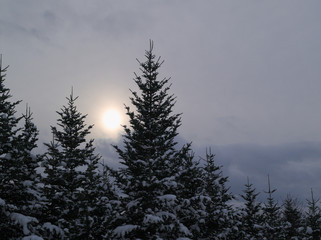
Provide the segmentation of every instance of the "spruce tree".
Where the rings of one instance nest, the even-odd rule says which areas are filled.
[[[86,138],[90,133],[92,125],[88,126],[85,123],[86,115],[81,114],[76,107],[75,102],[78,97],[74,98],[73,93],[70,94],[67,105],[57,112],[59,116],[57,127],[51,127],[53,136],[53,140],[49,143],[46,143],[47,149],[43,163],[45,176],[43,180],[44,184],[44,192],[46,199],[45,211],[48,218],[43,220],[52,223],[60,227],[64,230],[66,238],[71,239],[77,239],[81,238],[88,239],[93,239],[92,234],[92,230],[99,220],[97,217],[102,214],[95,215],[102,197],[97,194],[96,189],[98,188],[99,178],[97,170],[100,157],[94,153],[93,140],[87,140]]]
[[[36,144],[38,132],[36,127],[32,122],[31,113],[27,111],[23,117],[15,117],[16,112],[15,108],[20,101],[11,102],[10,90],[4,86],[5,74],[8,67],[2,68],[2,60],[0,55],[0,203],[1,213],[0,227],[1,237],[6,239],[15,238],[21,238],[34,233],[38,220],[33,217],[37,212],[39,199],[39,193],[37,187],[38,176],[35,170],[38,166],[36,157],[30,152],[38,146]],[[19,123],[22,118],[25,120],[22,128],[18,127]]]
[[[15,118],[16,111],[15,108],[21,101],[17,101],[11,102],[10,100],[11,98],[10,89],[6,88],[4,84],[6,73],[8,66],[3,68],[2,63],[2,58],[0,54],[0,121],[0,153],[1,159],[4,155],[9,153],[13,148],[17,142],[16,138],[17,132],[20,130],[17,126],[22,117]],[[1,166],[1,167],[5,167],[5,160],[1,160]]]
[[[303,220],[302,212],[299,206],[298,201],[298,200],[293,198],[289,195],[287,195],[287,196],[283,203],[282,216],[282,220],[283,224],[282,229],[282,235],[283,235],[285,239],[301,239],[304,237],[303,232],[304,227]]]
[[[102,200],[104,208],[103,217],[103,221],[99,222],[98,227],[99,225],[99,229],[97,232],[104,233],[99,235],[105,239],[113,239],[113,229],[120,225],[118,220],[121,213],[122,214],[121,202],[118,195],[115,193],[117,192],[115,184],[111,180],[110,176],[112,176],[112,170],[107,164],[103,163],[102,166],[103,168],[99,186],[99,191],[102,191],[104,198],[103,196]]]
[[[264,229],[264,235],[266,239],[281,239],[281,213],[280,208],[278,204],[273,197],[273,193],[277,190],[275,189],[271,189],[269,174],[268,177],[268,191],[264,192],[267,194],[267,200],[263,207],[263,211]]]
[[[312,240],[320,239],[321,237],[321,211],[319,205],[318,207],[319,199],[315,199],[314,196],[312,189],[311,190],[311,200],[307,200],[308,206],[308,210],[306,214],[307,239],[314,239]]]
[[[203,219],[203,225],[201,231],[203,233],[202,238],[219,239],[234,239],[233,235],[234,235],[236,230],[237,224],[234,217],[234,211],[228,203],[233,197],[229,190],[226,186],[228,178],[223,176],[222,167],[217,165],[214,159],[215,155],[210,150],[206,152],[205,165],[203,169],[203,181],[204,183],[202,195],[203,195],[203,202],[205,209],[206,214]]]
[[[109,178],[109,169],[106,165],[101,165],[100,161],[101,157],[94,154],[95,149],[93,146],[93,140],[90,140],[86,146],[88,153],[86,162],[87,164],[82,183],[83,190],[80,194],[80,225],[83,233],[79,235],[81,239],[100,239],[104,236],[108,239],[110,235],[112,225],[112,221],[114,217],[114,209],[118,203],[116,200],[115,194]]]
[[[12,158],[12,154],[17,151],[16,147],[18,144],[18,133],[20,129],[18,128],[18,124],[22,117],[16,118],[16,112],[15,108],[21,101],[10,102],[11,97],[9,89],[5,87],[4,83],[6,72],[8,67],[2,68],[2,60],[0,57],[0,189],[1,197],[7,202],[12,201],[12,194],[16,191],[14,183],[12,179],[14,176],[11,171],[15,171],[19,169],[19,162]]]
[[[172,114],[172,110],[175,103],[175,99],[173,95],[169,95],[170,84],[168,85],[169,78],[159,79],[158,72],[163,62],[153,54],[153,42],[150,42],[150,49],[145,52],[146,61],[142,62],[138,61],[142,75],[135,74],[134,80],[138,87],[140,92],[132,91],[131,103],[137,109],[133,112],[130,107],[126,106],[130,126],[124,126],[124,133],[123,147],[114,146],[120,158],[123,166],[119,169],[116,179],[118,185],[124,196],[123,201],[124,205],[121,225],[114,230],[115,238],[134,239],[175,239],[179,237],[186,237],[190,235],[190,231],[180,222],[176,214],[175,209],[177,202],[176,190],[177,184],[175,177],[178,173],[181,161],[179,156],[180,150],[174,149],[177,144],[174,138],[178,135],[177,130],[181,123],[180,114]]]
[[[59,146],[54,137],[50,143],[46,143],[47,151],[43,156],[42,168],[44,166],[44,177],[42,178],[42,182],[44,185],[42,191],[44,198],[42,207],[43,216],[42,214],[41,222],[44,223],[44,226],[48,225],[50,228],[44,228],[43,236],[44,236],[48,239],[63,239],[64,234],[63,227],[59,221],[62,217],[63,211],[64,213],[65,203],[63,195],[64,189],[64,182],[62,178],[63,171],[63,167],[59,152]],[[56,230],[57,231],[51,231],[51,227],[52,223]]]
[[[0,55],[0,211],[0,232],[3,233],[3,237],[9,239],[13,237],[17,237],[20,231],[19,226],[15,225],[10,216],[10,210],[16,210],[15,206],[7,204],[7,200],[10,200],[10,193],[6,190],[12,189],[12,185],[10,182],[12,176],[9,175],[7,171],[11,166],[13,162],[10,154],[13,150],[13,148],[16,144],[16,134],[18,130],[17,125],[20,119],[17,119],[15,116],[16,111],[15,108],[20,101],[12,102],[10,100],[11,97],[9,89],[5,87],[4,83],[7,69],[8,67],[3,68],[2,63],[2,55]]]
[[[40,214],[40,188],[39,190],[40,176],[36,170],[39,166],[38,161],[39,163],[40,157],[33,154],[32,151],[37,148],[38,133],[38,129],[32,121],[33,120],[31,112],[27,105],[26,112],[23,116],[24,124],[18,137],[19,141],[19,145],[17,146],[17,150],[14,155],[15,158],[20,160],[20,167],[17,176],[19,176],[19,181],[17,181],[18,187],[21,191],[20,195],[22,198],[20,201],[21,206],[21,210],[23,214],[36,216]]]
[[[201,226],[200,219],[205,216],[202,194],[202,188],[203,184],[202,173],[203,173],[199,163],[194,160],[194,154],[190,153],[189,146],[191,145],[186,145],[185,151],[183,151],[181,156],[182,162],[180,170],[176,178],[177,180],[177,189],[176,194],[178,202],[177,214],[181,222],[185,226],[191,231],[193,239],[198,239],[201,235]]]
[[[262,239],[262,217],[260,212],[261,210],[261,204],[257,201],[257,197],[260,193],[256,193],[256,189],[252,186],[254,185],[249,182],[249,178],[247,178],[247,184],[245,184],[245,190],[243,190],[244,194],[241,195],[242,199],[246,202],[244,202],[244,206],[241,210],[241,221],[242,223],[241,230],[244,235],[243,234],[244,239]]]

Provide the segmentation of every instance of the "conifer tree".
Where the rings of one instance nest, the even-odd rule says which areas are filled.
[[[37,147],[38,133],[38,129],[32,121],[33,120],[31,112],[27,105],[26,112],[23,116],[24,124],[18,137],[19,143],[17,146],[17,151],[13,155],[15,159],[19,161],[20,166],[18,171],[16,172],[16,176],[20,178],[17,181],[17,186],[21,191],[20,195],[21,199],[16,204],[21,206],[21,212],[26,215],[31,215],[35,216],[40,214],[40,191],[39,187],[40,177],[36,170],[39,166],[38,161],[40,160],[38,156],[35,155],[31,152]]]
[[[101,236],[105,239],[113,239],[113,231],[119,224],[119,215],[122,214],[121,201],[116,193],[117,191],[114,182],[111,182],[110,176],[113,174],[110,172],[114,171],[107,165],[104,162],[102,165],[103,169],[101,179],[100,178],[99,190],[103,193],[102,195],[104,196],[102,200],[104,208],[103,216],[103,220],[99,224],[99,231],[97,232],[102,232]]]
[[[249,178],[247,178],[247,184],[245,184],[245,190],[243,190],[244,194],[242,195],[241,196],[244,201],[244,206],[241,210],[241,223],[242,221],[241,229],[244,235],[244,239],[262,239],[262,217],[260,213],[261,209],[261,204],[257,201],[257,197],[260,193],[256,193],[256,189],[252,186],[254,185],[249,182]]]
[[[16,112],[15,107],[22,101],[11,102],[10,99],[12,97],[9,89],[5,87],[4,83],[6,72],[8,67],[2,68],[2,60],[0,57],[0,190],[1,198],[8,202],[8,200],[11,200],[12,194],[15,190],[14,183],[11,181],[13,176],[11,172],[12,170],[15,171],[19,166],[18,162],[12,158],[12,154],[17,151],[15,148],[18,144],[18,140],[17,136],[19,131],[18,124],[21,119],[15,116]]]
[[[0,228],[1,235],[4,239],[17,238],[21,238],[34,233],[35,224],[39,221],[31,215],[34,215],[36,212],[39,194],[36,187],[38,176],[35,170],[38,166],[36,157],[31,152],[36,146],[38,132],[32,120],[30,111],[21,117],[16,118],[16,112],[15,108],[20,101],[11,102],[10,90],[4,86],[5,74],[8,67],[2,68],[2,59],[0,55],[0,203],[1,213]],[[18,124],[23,117],[25,121],[23,128],[19,128]]]
[[[68,99],[68,105],[63,107],[59,112],[58,127],[51,127],[53,135],[53,139],[50,143],[46,143],[47,149],[43,162],[45,177],[43,180],[44,184],[44,192],[46,199],[45,211],[48,218],[44,220],[52,223],[62,228],[65,232],[65,236],[69,239],[77,239],[81,238],[88,239],[93,239],[92,230],[97,223],[98,219],[95,211],[99,211],[98,207],[102,197],[97,194],[96,190],[98,187],[99,177],[97,172],[98,164],[100,157],[94,153],[93,140],[87,141],[86,137],[90,134],[91,125],[87,126],[85,122],[86,115],[80,113],[75,105],[76,97],[75,99],[72,92]]]
[[[165,78],[159,80],[158,75],[158,71],[163,62],[153,54],[153,42],[150,42],[150,49],[145,53],[146,62],[139,62],[141,72],[141,76],[135,74],[134,80],[138,87],[141,93],[131,91],[133,95],[130,99],[132,104],[137,110],[133,112],[130,107],[126,106],[130,126],[124,126],[125,133],[123,142],[124,144],[123,148],[114,146],[120,158],[123,166],[119,169],[116,179],[118,186],[125,196],[122,222],[120,226],[116,228],[114,232],[116,237],[127,239],[175,239],[179,237],[186,237],[190,235],[190,231],[180,222],[176,214],[175,209],[177,202],[176,190],[177,184],[175,177],[178,173],[181,161],[179,157],[179,150],[175,149],[176,143],[177,130],[181,123],[180,114],[172,114],[172,110],[176,99],[168,93],[170,87],[168,84],[169,79]]]
[[[270,179],[268,174],[268,191],[266,191],[267,197],[267,201],[264,205],[263,208],[264,232],[264,236],[268,239],[281,239],[281,219],[280,208],[278,204],[273,197],[273,193],[277,190],[275,189],[271,190]]]
[[[306,219],[307,233],[308,239],[314,239],[312,240],[320,239],[321,237],[321,211],[319,205],[318,207],[319,199],[315,199],[314,196],[312,189],[311,190],[311,200],[307,200],[308,206],[308,210],[306,214]]]
[[[198,239],[201,235],[201,228],[200,219],[205,216],[202,194],[202,188],[203,184],[202,173],[203,173],[199,163],[194,160],[194,154],[190,153],[189,146],[191,145],[186,145],[185,151],[181,155],[182,162],[180,170],[176,178],[177,180],[177,189],[176,194],[178,202],[177,214],[181,222],[185,226],[191,231],[193,239]]]
[[[229,188],[225,186],[229,178],[223,176],[222,167],[217,165],[214,160],[215,155],[211,153],[211,149],[210,151],[206,153],[205,165],[203,169],[203,179],[204,183],[202,196],[204,196],[203,200],[206,214],[204,218],[204,225],[201,232],[203,232],[203,238],[209,237],[211,239],[233,239],[232,235],[236,229],[237,224],[234,217],[234,212],[228,202],[233,199],[233,195],[229,192]]]
[[[293,198],[289,195],[287,195],[287,196],[283,203],[282,216],[282,220],[283,224],[282,229],[282,234],[285,238],[286,239],[301,239],[304,237],[303,233],[303,229],[304,229],[302,212],[298,204],[298,200]]]
[[[99,161],[101,157],[94,154],[93,140],[89,140],[87,147],[88,151],[92,152],[88,157],[86,161],[87,167],[84,173],[83,183],[83,190],[80,194],[80,201],[81,205],[80,212],[80,225],[83,231],[82,235],[78,235],[83,239],[101,239],[104,235],[107,239],[111,236],[110,234],[112,225],[111,223],[114,217],[114,208],[118,203],[116,200],[115,194],[109,178],[108,166],[102,165],[102,170],[99,169],[100,163]]]
[[[4,84],[6,73],[8,66],[4,68],[2,66],[2,58],[0,54],[0,121],[0,154],[1,158],[6,154],[7,154],[12,150],[16,143],[16,136],[19,129],[17,126],[22,117],[16,118],[15,116],[16,112],[15,107],[22,101],[18,101],[12,102],[10,100],[11,98],[10,89],[6,88]],[[6,160],[1,160],[1,167],[5,167]]]

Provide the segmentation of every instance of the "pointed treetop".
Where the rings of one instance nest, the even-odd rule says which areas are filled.
[[[70,97],[73,98],[73,85],[71,88],[71,93]]]
[[[270,179],[269,174],[267,175],[268,177],[268,191],[263,191],[268,194],[269,194],[270,199],[272,196],[271,197],[272,193],[273,193],[277,190],[275,189],[271,190]]]
[[[26,104],[26,108],[25,117],[33,115],[32,114],[30,109],[30,105],[29,107],[27,102]]]
[[[6,71],[9,66],[3,68],[2,65],[2,54],[0,54],[0,78],[3,78],[7,75],[5,74],[2,75],[2,73],[6,72]]]

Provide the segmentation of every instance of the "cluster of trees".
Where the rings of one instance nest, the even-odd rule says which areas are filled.
[[[133,107],[125,106],[129,120],[129,126],[124,126],[123,145],[114,147],[119,156],[122,166],[118,169],[112,169],[102,164],[101,157],[95,153],[94,140],[88,138],[92,127],[85,124],[86,115],[79,112],[75,104],[76,99],[71,92],[67,104],[58,111],[57,126],[51,126],[53,137],[52,141],[45,143],[46,153],[36,155],[38,130],[32,121],[32,113],[28,107],[22,117],[17,117],[15,108],[20,101],[12,102],[10,91],[4,84],[6,70],[0,61],[0,229],[1,239],[18,239],[29,240],[52,239],[192,239],[321,239],[321,212],[313,195],[307,206],[307,210],[303,211],[294,199],[288,196],[281,206],[273,198],[274,190],[268,187],[266,203],[260,203],[257,199],[258,194],[249,180],[244,187],[244,192],[239,198],[244,203],[239,206],[233,205],[231,200],[235,199],[228,187],[228,177],[223,175],[221,166],[217,165],[210,150],[206,152],[204,159],[195,159],[189,143],[179,148],[176,139],[181,121],[181,114],[172,114],[176,98],[169,93],[170,87],[168,78],[159,79],[158,71],[163,62],[153,54],[153,42],[145,54],[146,60],[139,63],[141,74],[135,76],[134,80],[138,86],[139,92],[132,91],[131,103]]]

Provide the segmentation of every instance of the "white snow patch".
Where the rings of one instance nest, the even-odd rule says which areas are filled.
[[[142,222],[147,223],[158,223],[163,222],[163,219],[161,217],[149,214],[148,214],[144,217],[144,221]]]
[[[35,235],[30,235],[32,236],[28,236],[21,239],[22,240],[45,240],[43,238]]]
[[[176,196],[172,194],[167,194],[165,195],[157,197],[160,198],[158,199],[165,201],[163,200],[167,201],[171,201],[171,202],[176,200]]]
[[[48,231],[49,229],[49,232],[58,234],[63,236],[64,234],[63,230],[57,226],[50,223],[51,222],[47,222],[43,224],[43,228],[47,229]]]
[[[19,224],[23,227],[23,233],[26,235],[30,234],[30,230],[28,228],[28,224],[34,222],[34,223],[38,223],[38,220],[36,218],[28,216],[23,215],[19,213],[11,213],[10,217],[11,217],[12,220]]]
[[[180,232],[184,233],[186,235],[191,235],[191,234],[187,227],[184,225],[180,223],[180,227],[178,228],[180,228]]]
[[[6,201],[1,198],[0,199],[0,206],[5,206],[6,203],[4,202]]]
[[[126,234],[134,230],[134,229],[138,228],[138,225],[123,225],[125,226],[121,226],[117,227],[114,231],[114,234],[118,236],[119,237],[125,237]]]
[[[29,180],[25,180],[24,182],[23,180],[23,186],[28,187],[28,186],[32,186],[32,184],[33,182]]]
[[[311,227],[307,227],[306,232],[308,234],[312,234],[313,232],[312,228]]]

